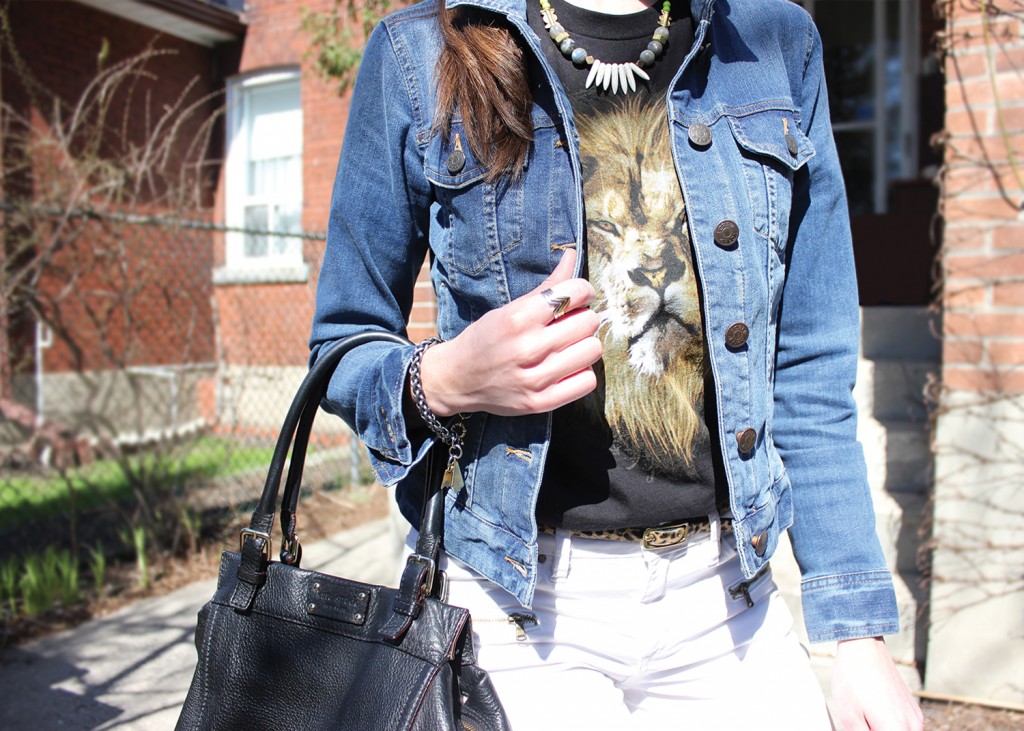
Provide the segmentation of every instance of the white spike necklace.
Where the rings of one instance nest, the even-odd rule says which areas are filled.
[[[560,23],[548,0],[539,0],[545,27],[563,55],[579,67],[591,67],[584,88],[593,86],[615,94],[621,89],[623,93],[636,90],[636,76],[648,82],[650,78],[643,68],[652,66],[663,53],[669,38],[670,12],[671,3],[667,0],[663,3],[658,25],[652,35],[652,39],[636,61],[631,63],[605,63],[589,54],[584,48],[579,47]]]

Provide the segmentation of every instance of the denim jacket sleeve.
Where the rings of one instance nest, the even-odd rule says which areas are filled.
[[[801,570],[804,616],[810,640],[815,642],[897,633],[898,617],[892,580],[874,528],[874,515],[863,452],[856,435],[856,408],[852,393],[857,369],[859,333],[859,304],[844,187],[829,120],[829,108],[824,84],[820,36],[808,18],[800,126],[818,151],[795,179],[787,257],[788,270],[779,316],[774,395],[774,440],[792,485],[794,522],[790,531],[795,556]]]
[[[386,24],[379,24],[367,42],[353,94],[331,204],[326,247],[318,282],[316,304],[310,343],[312,361],[333,342],[353,333],[376,329],[404,334],[412,304],[414,285],[426,253],[430,194],[416,137],[422,125],[419,103],[410,81],[409,58],[393,40]],[[421,435],[416,445],[403,417],[402,401],[412,348],[372,342],[348,354],[330,382],[323,408],[344,418],[370,450],[372,465],[381,483],[389,486],[400,480],[428,446]]]

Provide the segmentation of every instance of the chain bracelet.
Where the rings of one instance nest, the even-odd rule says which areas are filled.
[[[432,432],[452,449],[460,440],[465,431],[464,426],[461,432],[445,427],[427,405],[422,386],[421,373],[421,365],[424,352],[430,347],[444,341],[437,337],[431,337],[419,343],[415,347],[409,370],[409,381],[414,403],[420,415]]]

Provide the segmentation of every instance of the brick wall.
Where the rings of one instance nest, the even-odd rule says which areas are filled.
[[[130,148],[138,158],[152,136],[176,134],[180,142],[166,159],[154,163],[153,186],[132,197],[133,212],[156,201],[146,213],[161,213],[162,180],[174,179],[186,164],[218,151],[195,145],[203,139],[202,128],[221,104],[218,52],[73,2],[17,2],[6,5],[17,54],[24,60],[32,79],[28,90],[21,75],[13,71],[15,56],[10,47],[3,47],[3,104],[22,118],[29,118],[38,136],[57,118],[64,126],[101,68],[112,69],[122,62],[152,49],[159,52],[145,63],[145,74],[118,86],[100,137],[100,155],[124,155]],[[210,302],[210,236],[193,232],[177,237],[164,230],[80,222],[74,225],[76,246],[66,248],[54,259],[38,286],[47,313],[63,334],[44,355],[44,371],[111,368],[118,362],[140,365],[205,361],[212,359],[214,338]],[[21,173],[16,187],[5,176],[4,197],[10,203],[23,196],[62,209],[70,199],[73,206],[111,207],[106,200],[73,199],[73,193],[55,192],[70,186],[59,155],[33,147],[31,169]],[[197,104],[193,114],[176,118],[177,129],[157,129],[163,111],[184,99],[184,105]],[[11,348],[24,354],[16,361],[21,368],[31,370],[32,328],[22,328]],[[200,197],[200,205],[212,205],[212,177],[205,176],[207,195]],[[55,114],[54,97],[64,102],[62,113]],[[87,140],[77,140],[76,151],[86,146]],[[17,245],[8,231],[7,247]],[[115,262],[112,251],[121,253]]]
[[[1024,44],[1020,0],[999,4],[942,0],[947,22],[944,38],[947,107],[943,188],[940,200],[945,229],[941,262],[945,279],[943,294],[943,366],[933,442],[935,465],[931,543],[929,625],[925,691],[1024,706],[1024,585],[1019,568],[1024,565],[1024,454],[1019,447],[1024,437],[1024,244],[1024,217],[1020,214],[1024,192]]]
[[[1024,43],[1020,19],[992,12],[985,24],[977,3],[948,3],[949,23],[945,43],[949,51],[946,61],[947,94],[945,177],[941,209],[945,224],[944,251],[944,386],[955,391],[1024,394],[1024,218],[1021,214],[1024,178]]]

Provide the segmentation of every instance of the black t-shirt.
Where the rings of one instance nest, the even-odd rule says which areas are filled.
[[[682,195],[675,173],[665,99],[666,91],[693,42],[693,27],[686,0],[676,0],[664,54],[644,70],[651,80],[637,79],[637,90],[626,92],[584,87],[591,69],[564,57],[545,29],[538,4],[528,3],[528,20],[570,98],[579,132],[587,226],[588,275],[599,295],[592,307],[602,318],[603,361],[596,368],[600,381],[596,393],[554,412],[552,437],[537,510],[539,523],[581,529],[603,529],[648,526],[707,514],[723,501],[715,495],[724,491],[714,438],[707,425],[713,422],[700,298]],[[608,64],[636,62],[658,26],[661,5],[628,15],[606,15],[550,0],[559,22],[580,49]]]

